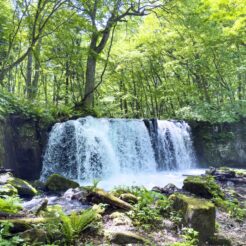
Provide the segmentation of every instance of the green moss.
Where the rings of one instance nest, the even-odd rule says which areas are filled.
[[[179,199],[183,201],[187,204],[188,204],[190,208],[195,209],[197,208],[202,209],[209,209],[214,207],[213,203],[210,202],[210,201],[203,199],[199,199],[192,197],[187,196],[182,194],[177,194],[176,192],[176,194],[171,196],[171,200],[172,198],[172,196]]]
[[[235,219],[241,220],[246,217],[246,212],[245,208],[242,208],[239,203],[237,199],[230,200],[226,198],[225,194],[224,193],[216,182],[213,176],[208,175],[206,176],[195,176],[189,177],[184,180],[184,184],[183,188],[188,191],[197,195],[207,198],[211,199],[216,206],[222,208],[228,212],[231,216],[237,218]],[[223,169],[228,171],[228,167]]]
[[[216,182],[214,178],[214,177],[207,175],[209,176],[192,176],[188,177],[184,180],[184,184],[183,188],[188,191],[195,194],[196,195],[206,198],[220,197],[224,199],[225,195]]]

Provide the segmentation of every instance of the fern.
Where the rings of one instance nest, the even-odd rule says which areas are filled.
[[[81,214],[75,213],[75,212],[70,215],[71,216],[66,215],[63,213],[61,213],[60,217],[61,221],[62,231],[68,243],[72,243],[77,239],[81,232],[87,228],[96,218],[96,213],[94,210],[90,209],[87,210],[86,210]]]
[[[20,203],[20,199],[17,197],[11,197],[7,196],[4,198],[0,198],[0,211],[4,213],[16,214],[18,212],[22,209],[22,207]]]

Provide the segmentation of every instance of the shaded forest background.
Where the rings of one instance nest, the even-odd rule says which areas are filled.
[[[110,117],[149,117],[205,120],[213,122],[231,122],[246,116],[246,6],[244,0],[200,0],[144,1],[96,0],[92,1],[46,0],[20,0],[14,1],[0,0],[0,115],[20,111],[26,114],[50,117],[80,115],[84,112]],[[88,69],[94,67],[87,63],[95,61],[95,78]]]

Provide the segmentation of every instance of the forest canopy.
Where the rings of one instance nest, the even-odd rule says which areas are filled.
[[[98,116],[117,117],[149,117],[203,120],[214,122],[230,122],[246,116],[246,5],[244,0],[171,0],[167,1],[142,0],[138,1],[130,0],[94,0],[90,1],[78,0],[0,0],[0,113],[29,109],[41,114],[65,114],[70,115],[76,112],[97,112]]]

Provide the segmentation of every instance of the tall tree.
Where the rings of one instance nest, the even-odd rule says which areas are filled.
[[[82,104],[86,108],[92,108],[94,99],[94,90],[99,86],[95,84],[95,78],[97,61],[100,54],[104,49],[109,39],[112,30],[118,22],[125,21],[127,17],[132,16],[144,16],[150,13],[154,9],[163,5],[161,1],[145,0],[135,1],[137,0],[115,0],[111,1],[107,0],[95,0],[91,1],[83,0],[81,2],[80,9],[85,15],[85,17],[88,21],[90,34],[89,49],[87,58],[85,92]]]

